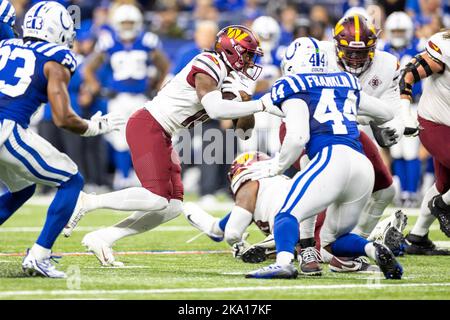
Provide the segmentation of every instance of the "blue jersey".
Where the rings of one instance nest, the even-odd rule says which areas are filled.
[[[400,63],[401,68],[404,68],[408,62],[410,62],[413,57],[418,54],[425,50],[425,44],[417,38],[414,38],[409,45],[404,48],[398,50],[393,48],[390,43],[385,43],[383,50],[392,54],[397,57]],[[420,81],[415,83],[413,87],[412,94],[415,100],[418,101],[418,97],[422,92],[422,86]]]
[[[0,119],[9,119],[15,121],[25,128],[27,127],[33,114],[40,106],[48,101],[47,92],[47,80],[44,74],[44,66],[47,62],[52,61],[56,62],[68,68],[72,74],[76,69],[76,61],[71,51],[66,47],[51,43],[40,41],[33,42],[29,41],[25,42],[21,39],[2,40],[0,43]]]
[[[339,72],[327,74],[304,74],[290,75],[282,78],[276,81],[272,88],[271,95],[274,105],[281,107],[283,102],[290,99],[302,99],[308,105],[309,111],[310,139],[306,146],[306,151],[311,160],[323,147],[335,144],[343,144],[363,153],[362,146],[359,141],[359,131],[357,125],[357,110],[359,105],[361,86],[358,79],[349,73],[345,72]]]
[[[8,0],[0,0],[0,40],[15,38],[14,32],[12,28],[14,26],[16,17],[15,9],[14,8]]]
[[[149,68],[152,64],[150,57],[151,52],[160,46],[160,42],[158,36],[149,32],[142,32],[132,43],[125,43],[119,39],[118,35],[113,31],[103,31],[98,39],[97,50],[105,54],[108,60],[112,73],[112,78],[108,88],[119,93],[123,92],[139,94],[147,92],[149,81]]]

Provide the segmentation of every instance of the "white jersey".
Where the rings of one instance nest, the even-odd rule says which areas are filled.
[[[400,109],[400,97],[399,88],[400,70],[398,60],[395,56],[385,51],[375,50],[375,54],[372,63],[369,68],[358,77],[362,87],[362,90],[369,95],[380,99],[384,101],[388,104],[397,107],[398,112]],[[320,46],[327,53],[329,66],[331,72],[336,71],[342,71],[338,64],[338,60],[336,56],[336,51],[334,43],[330,41],[321,41]]]
[[[200,73],[204,73],[212,77],[217,83],[217,89],[220,89],[224,80],[227,75],[227,69],[225,64],[221,59],[219,55],[213,52],[202,52],[194,58],[158,92],[157,96],[152,100],[146,103],[145,107],[167,132],[171,135],[181,128],[190,128],[197,122],[202,122],[208,120],[209,116],[200,102],[196,92],[194,78],[195,74]]]
[[[444,31],[433,35],[429,40],[426,46],[426,50],[429,55],[436,60],[441,61],[444,65],[444,70],[442,74],[435,73],[424,80],[423,87],[423,92],[418,104],[418,113],[420,117],[434,122],[448,126],[450,126],[450,31]]]
[[[292,180],[285,176],[281,175],[258,180],[259,186],[253,217],[255,224],[267,235],[273,232],[274,218],[281,208],[292,184]]]

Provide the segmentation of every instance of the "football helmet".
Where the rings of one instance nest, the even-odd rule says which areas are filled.
[[[413,37],[414,31],[414,27],[413,22],[410,16],[404,12],[394,12],[389,15],[386,21],[385,26],[386,34],[388,42],[395,48],[402,48],[407,46],[411,41]]]
[[[256,151],[252,152],[246,152],[239,155],[235,158],[232,164],[228,173],[228,178],[230,182],[230,186],[233,194],[235,194],[243,183],[249,179],[245,177],[248,173],[246,169],[254,163],[265,160],[271,159],[270,156],[262,152]]]
[[[364,16],[357,14],[345,16],[336,25],[333,31],[333,37],[335,42],[336,52],[338,60],[345,70],[357,76],[358,76],[369,68],[373,60],[376,47],[377,33],[375,28]]]
[[[222,58],[227,65],[231,69],[242,73],[249,78],[253,80],[257,79],[261,73],[262,67],[256,64],[257,59],[263,56],[263,51],[260,45],[260,41],[250,29],[244,26],[238,25],[233,25],[223,28],[217,35],[215,45],[215,50]]]
[[[254,20],[253,24],[252,24],[251,28],[258,37],[261,42],[261,47],[263,51],[268,53],[272,51],[278,44],[280,39],[281,33],[281,29],[277,21],[273,18],[269,16],[261,16]]]
[[[112,18],[112,24],[120,39],[125,41],[130,40],[136,38],[143,28],[143,16],[140,10],[134,5],[125,4],[116,8],[113,13]]]
[[[24,38],[29,37],[36,38],[48,42],[69,47],[71,47],[75,38],[74,23],[71,16],[64,6],[54,1],[46,1],[42,2],[38,2],[27,11],[25,15],[22,28]]]
[[[311,37],[302,37],[296,39],[289,45],[284,54],[282,59],[281,66],[283,76],[301,73],[328,73],[328,57],[325,51],[319,47],[319,41]]]

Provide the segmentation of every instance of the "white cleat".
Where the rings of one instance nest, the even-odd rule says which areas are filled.
[[[22,263],[22,268],[26,275],[33,277],[36,276],[52,278],[65,278],[67,277],[65,273],[56,269],[56,267],[52,264],[51,259],[53,257],[49,257],[39,262],[30,252],[29,248],[25,257]]]
[[[66,237],[70,237],[73,231],[76,227],[81,219],[86,213],[87,211],[84,207],[84,193],[80,192],[74,211],[69,221],[62,231],[64,236]]]
[[[216,222],[221,219],[214,217],[209,214],[196,204],[192,202],[188,202],[184,204],[184,213],[186,218],[191,225],[204,233],[210,237],[214,241],[218,242],[222,241],[224,237],[223,234],[216,234],[213,232],[213,228]]]
[[[96,232],[92,232],[85,235],[81,243],[85,246],[87,250],[93,253],[98,259],[102,266],[106,266],[121,267],[125,265],[122,262],[116,261],[113,252],[112,247],[105,241],[100,237],[96,235]]]

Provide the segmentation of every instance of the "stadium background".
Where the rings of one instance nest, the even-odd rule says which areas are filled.
[[[277,47],[280,51],[298,36],[312,36],[321,40],[331,40],[333,25],[352,7],[365,7],[379,24],[378,28],[383,30],[385,18],[394,11],[405,11],[412,17],[414,24],[414,32],[417,39],[426,39],[443,27],[450,28],[450,2],[445,0],[310,0],[284,1],[246,0],[197,0],[135,1],[131,0],[111,1],[74,0],[70,1],[59,0],[64,6],[77,5],[81,8],[81,24],[77,31],[76,43],[74,50],[78,54],[87,58],[93,52],[98,35],[109,22],[109,18],[115,7],[121,4],[135,4],[143,11],[146,30],[157,34],[160,40],[160,48],[170,62],[170,74],[176,74],[189,60],[203,49],[211,48],[218,30],[226,25],[233,24],[242,24],[250,26],[257,17],[267,15],[274,17],[279,23],[281,32]],[[47,105],[34,119],[34,125],[37,131],[53,144],[61,151],[67,153],[77,164],[86,181],[85,191],[100,193],[113,189],[114,174],[115,170],[111,147],[103,137],[83,138],[57,129],[52,123],[50,110]],[[185,165],[183,178],[187,193],[199,194],[201,202],[215,203],[217,197],[229,197],[226,176],[229,164],[197,165]],[[108,100],[108,81],[111,77],[110,71],[106,66],[99,71],[98,77],[102,80],[103,93],[93,99],[87,99],[83,87],[83,72],[73,78],[69,89],[73,107],[83,118],[89,118],[99,110],[105,113]],[[402,206],[416,206],[420,203],[421,185],[424,189],[433,182],[432,171],[426,151],[422,147],[417,155],[420,166],[420,184],[415,186],[417,193],[403,190],[401,184],[397,182],[399,192],[396,201]],[[259,127],[273,133],[268,139],[273,141],[259,146],[264,151],[273,154],[277,149],[278,123],[267,118]],[[17,12],[17,25],[21,26],[24,13],[35,3],[40,1],[10,0]],[[203,126],[221,130],[231,127],[230,121],[210,121]],[[200,152],[205,145],[201,137],[195,136],[193,132],[192,153]],[[384,45],[384,33],[381,32],[378,47],[382,49]],[[147,93],[148,99],[156,94],[155,88],[151,88]],[[240,152],[246,146],[238,146],[233,152]],[[39,191],[44,194],[52,191],[44,188]]]

